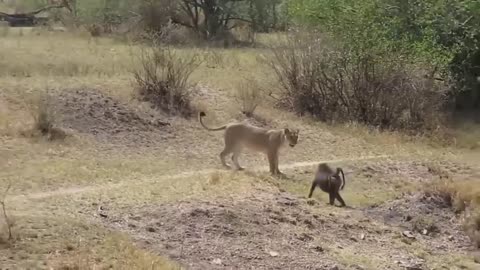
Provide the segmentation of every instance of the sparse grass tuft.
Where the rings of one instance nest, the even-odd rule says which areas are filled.
[[[451,179],[442,179],[437,182],[429,184],[425,189],[426,194],[436,196],[443,199],[445,202],[453,208],[456,213],[464,212],[466,213],[465,217],[464,228],[467,233],[476,247],[480,248],[480,185],[477,180],[455,181]]]
[[[61,140],[65,139],[67,134],[61,129],[55,126],[55,121],[56,115],[52,105],[52,101],[50,97],[46,94],[36,98],[33,103],[32,118],[33,116],[34,121],[32,130],[29,132],[24,132],[24,136],[34,137],[38,136],[47,138],[47,140],[52,141],[57,140]]]
[[[254,113],[256,109],[260,104],[263,97],[263,92],[259,85],[257,81],[253,79],[243,80],[238,83],[236,87],[235,98],[240,107],[241,111],[245,116],[249,117],[253,117]]]
[[[156,107],[171,114],[179,114],[186,117],[191,116],[194,111],[192,104],[192,88],[189,84],[189,79],[193,71],[198,68],[201,62],[197,54],[183,56],[177,53],[170,46],[162,46],[154,45],[141,51],[140,56],[141,67],[134,73],[136,83],[136,87],[140,100],[149,102]]]
[[[6,203],[5,201],[9,191],[11,187],[11,183],[8,183],[3,195],[0,200],[0,204],[2,209],[2,214],[5,224],[5,229],[7,233],[8,236],[7,241],[2,240],[2,235],[0,235],[0,243],[4,242],[9,242],[13,240],[13,236],[12,231],[13,223],[7,213],[6,208]],[[3,230],[0,230],[0,234],[3,234]]]
[[[464,228],[474,245],[478,248],[480,248],[480,211],[477,209],[467,217],[464,226]]]
[[[429,184],[425,186],[424,191],[427,195],[434,196],[441,198],[449,205],[453,207],[456,212],[460,212],[464,211],[469,207],[475,208],[476,206],[480,205],[480,186],[477,180],[470,180],[456,181],[453,179],[442,179]]]

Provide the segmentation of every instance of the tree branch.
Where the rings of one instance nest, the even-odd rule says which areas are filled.
[[[178,24],[184,26],[188,28],[190,28],[194,29],[194,26],[191,25],[182,21],[177,18],[173,17],[171,17],[171,22],[175,24]]]

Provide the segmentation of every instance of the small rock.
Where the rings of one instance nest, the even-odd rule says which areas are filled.
[[[402,235],[406,237],[411,239],[415,239],[415,237],[411,231],[406,231],[402,232]]]
[[[427,235],[428,234],[428,230],[427,229],[423,229],[422,232],[423,235]]]
[[[269,255],[273,257],[275,257],[279,256],[279,253],[274,251],[269,251]]]
[[[218,258],[214,259],[213,258],[212,263],[216,265],[221,265],[222,264],[222,260]]]
[[[363,233],[360,235],[360,239],[363,240],[365,239],[365,234]]]
[[[473,261],[478,264],[480,264],[480,253],[475,255],[474,256]]]
[[[309,199],[308,201],[307,199],[307,204],[312,206],[316,204],[316,201],[313,199]]]
[[[306,219],[303,221],[304,223],[305,224],[310,228],[313,228],[314,226],[311,220]]]
[[[109,216],[107,214],[103,213],[100,212],[99,215],[101,217],[106,218]]]
[[[313,249],[318,252],[324,252],[324,251],[323,247],[316,245],[318,246],[313,246]]]
[[[312,241],[314,238],[310,235],[306,233],[302,233],[296,237],[300,240],[305,242]]]
[[[155,232],[156,230],[156,229],[152,227],[148,227],[145,229],[149,232]]]
[[[448,235],[448,240],[450,241],[454,240],[454,236],[450,235],[449,237]]]
[[[413,265],[408,265],[404,268],[407,270],[423,270],[422,266],[418,264],[411,264]]]

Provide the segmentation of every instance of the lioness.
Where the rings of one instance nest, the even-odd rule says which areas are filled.
[[[284,129],[266,129],[253,126],[243,122],[226,124],[220,127],[214,128],[209,128],[203,123],[202,118],[207,115],[203,112],[199,112],[199,122],[204,128],[210,131],[216,131],[225,130],[224,137],[225,146],[220,155],[221,162],[224,167],[231,168],[225,163],[225,158],[228,154],[233,153],[232,160],[237,170],[244,170],[237,161],[243,147],[245,146],[253,150],[265,153],[267,155],[270,167],[270,173],[274,175],[283,174],[279,170],[278,165],[279,159],[278,161],[279,150],[287,140],[290,147],[294,147],[297,143],[298,139],[299,130],[292,131],[286,128]]]

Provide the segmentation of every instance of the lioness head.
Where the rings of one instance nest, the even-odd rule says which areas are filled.
[[[299,130],[291,130],[286,128],[284,131],[285,135],[285,139],[286,138],[288,142],[290,147],[294,147],[297,143],[298,142],[298,138]]]

